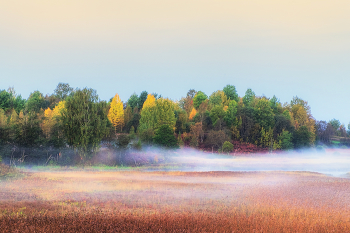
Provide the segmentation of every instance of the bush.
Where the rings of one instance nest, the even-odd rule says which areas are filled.
[[[154,137],[153,138],[154,143],[159,145],[161,146],[174,148],[178,147],[177,140],[174,135],[174,133],[170,126],[168,125],[162,125],[156,132]]]
[[[226,141],[223,143],[222,150],[224,152],[229,153],[233,151],[234,147],[232,143],[228,141]]]

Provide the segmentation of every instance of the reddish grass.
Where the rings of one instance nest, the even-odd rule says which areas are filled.
[[[48,172],[32,173],[22,179],[0,183],[0,232],[350,232],[350,183],[348,179],[324,176],[316,173],[293,172],[140,172]]]

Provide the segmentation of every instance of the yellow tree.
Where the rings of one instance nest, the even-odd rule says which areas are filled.
[[[46,138],[50,138],[53,128],[58,121],[59,121],[59,117],[61,116],[61,112],[64,107],[65,101],[60,101],[55,107],[52,111],[50,108],[47,108],[44,112],[44,119],[42,122],[41,127]]]
[[[41,128],[43,132],[46,137],[46,138],[50,138],[51,131],[54,124],[54,119],[53,121],[52,115],[53,111],[49,108],[47,108],[44,112],[44,117],[45,117],[41,125]]]
[[[197,110],[196,112],[195,108],[193,108],[190,114],[189,119],[190,120],[192,120],[195,116],[197,114]]]
[[[117,132],[117,128],[120,129],[121,132],[124,125],[124,115],[123,104],[118,94],[116,94],[112,100],[109,112],[108,113],[108,118],[112,124],[115,128],[115,132]]]

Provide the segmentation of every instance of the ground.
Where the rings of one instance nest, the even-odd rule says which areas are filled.
[[[24,178],[6,180],[0,183],[0,228],[2,232],[147,232],[330,232],[350,232],[350,179],[333,177],[317,173],[301,172],[179,172],[113,171],[47,171],[28,172]]]

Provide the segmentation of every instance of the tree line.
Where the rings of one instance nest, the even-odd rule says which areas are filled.
[[[235,149],[233,143],[247,143],[252,144],[259,148],[267,148],[271,150],[283,150],[304,148],[322,144],[329,145],[336,139],[343,139],[343,144],[347,144],[350,131],[350,123],[347,130],[336,118],[330,121],[316,121],[311,113],[311,109],[307,101],[295,97],[288,103],[281,103],[276,96],[269,98],[265,96],[257,96],[252,89],[248,89],[243,97],[238,96],[235,86],[227,85],[221,90],[216,91],[208,96],[203,92],[192,89],[187,92],[186,96],[177,101],[144,91],[139,94],[133,93],[124,103],[117,94],[108,101],[100,100],[95,90],[87,88],[81,89],[75,89],[64,83],[59,83],[51,95],[44,95],[39,91],[32,92],[28,99],[24,99],[12,88],[0,91],[0,152],[3,158],[10,157],[10,163],[13,157],[24,159],[29,153],[33,162],[40,157],[45,159],[55,151],[57,158],[65,151],[67,160],[74,158],[85,162],[97,152],[102,145],[112,146],[117,150],[125,150],[131,147],[138,149],[145,145],[157,145],[162,147],[175,148],[185,146],[223,152],[231,152]]]

